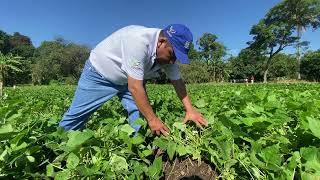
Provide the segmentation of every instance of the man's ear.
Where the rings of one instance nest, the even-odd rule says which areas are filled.
[[[166,37],[159,37],[158,40],[157,46],[160,47],[161,45],[162,44],[167,42],[168,41]]]
[[[164,43],[165,40],[164,37],[159,37],[158,40],[157,45],[158,49],[160,47],[162,43]]]

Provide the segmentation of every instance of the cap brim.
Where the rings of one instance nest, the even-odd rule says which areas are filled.
[[[189,61],[188,55],[178,50],[177,48],[173,47],[174,52],[177,59],[180,63],[185,64],[190,64],[190,59]]]

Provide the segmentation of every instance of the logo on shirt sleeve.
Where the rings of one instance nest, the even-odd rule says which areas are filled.
[[[138,69],[141,69],[141,62],[139,60],[133,59],[134,60],[130,61],[130,67]]]

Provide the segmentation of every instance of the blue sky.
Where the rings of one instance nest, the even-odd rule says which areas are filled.
[[[29,1],[22,0],[2,0],[0,8],[0,29],[8,33],[19,32],[30,37],[36,47],[40,45],[43,40],[52,40],[56,37],[62,37],[69,41],[86,45],[92,48],[112,32],[124,26],[134,24],[162,28],[171,23],[181,23],[187,25],[193,33],[195,42],[205,32],[216,34],[219,40],[229,49],[229,53],[236,54],[242,49],[246,47],[246,42],[251,40],[252,38],[249,34],[251,27],[264,17],[267,11],[281,1],[279,0],[197,0],[199,1],[191,0],[163,0],[159,1],[147,0],[119,0],[115,1],[99,0],[36,0]],[[310,50],[320,49],[320,30],[313,32],[309,30],[303,34],[303,40],[310,41]],[[287,52],[293,52],[293,49],[287,49]]]

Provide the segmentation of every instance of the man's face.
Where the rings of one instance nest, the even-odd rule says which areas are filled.
[[[173,50],[172,46],[169,41],[165,38],[163,39],[161,39],[158,41],[156,55],[156,60],[155,58],[156,63],[163,65],[164,64],[174,64],[176,60],[176,57]]]

